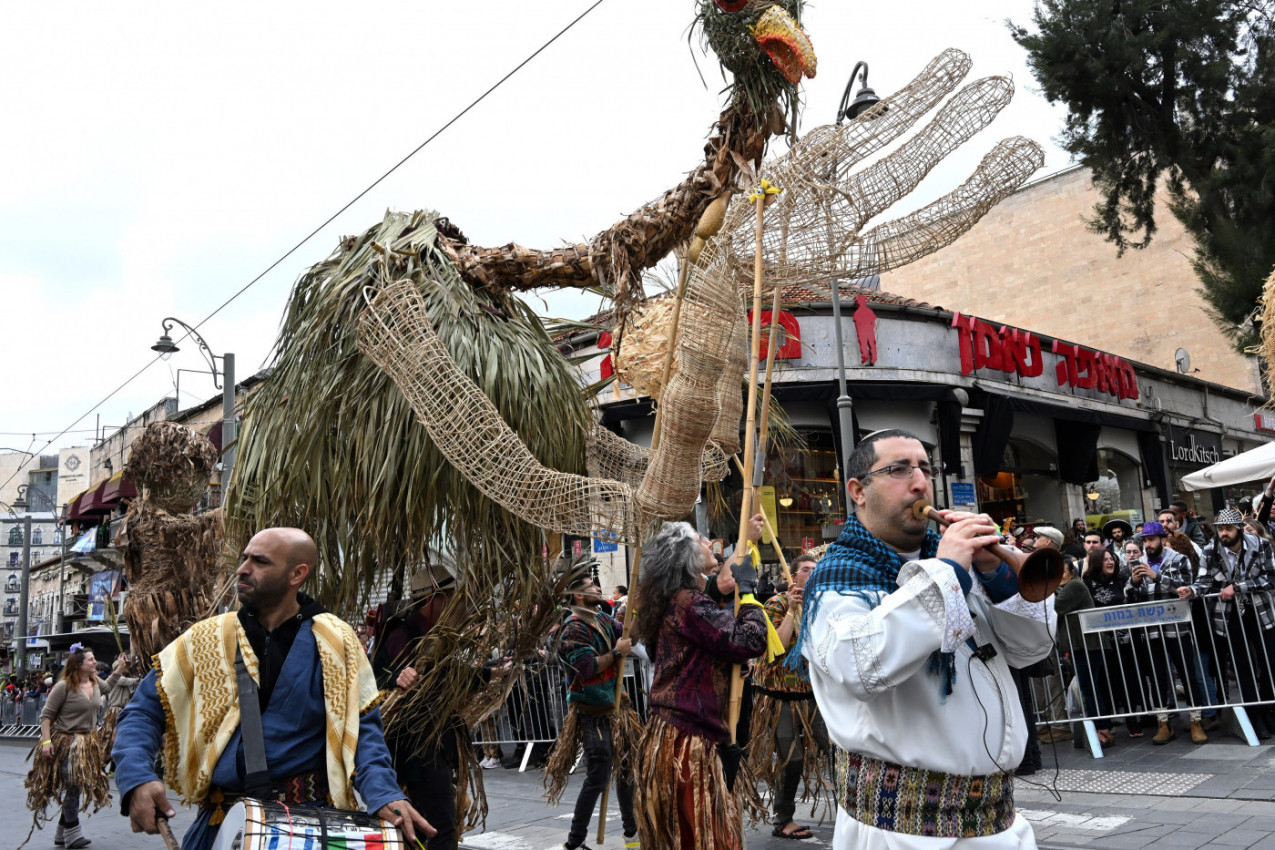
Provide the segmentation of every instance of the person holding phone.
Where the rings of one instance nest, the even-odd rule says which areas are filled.
[[[1175,667],[1183,685],[1187,705],[1201,706],[1207,699],[1200,683],[1200,664],[1189,622],[1146,629],[1146,645],[1152,680],[1151,704],[1157,714],[1159,728],[1152,740],[1157,745],[1167,744],[1177,737],[1169,723],[1168,706],[1177,701],[1171,667]],[[1135,544],[1125,545],[1130,577],[1126,590],[1126,602],[1132,603],[1160,600],[1175,600],[1179,598],[1178,588],[1189,587],[1194,578],[1190,562],[1183,554],[1165,546],[1166,530],[1158,521],[1151,521],[1144,524],[1141,552]],[[1205,744],[1209,739],[1202,727],[1202,711],[1194,707],[1189,713],[1191,739],[1194,744]]]

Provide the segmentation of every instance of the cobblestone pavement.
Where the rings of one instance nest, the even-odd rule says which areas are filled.
[[[1021,813],[1033,823],[1041,848],[1086,848],[1182,850],[1205,848],[1275,848],[1275,747],[1249,747],[1235,737],[1215,733],[1210,743],[1195,747],[1184,734],[1166,746],[1152,746],[1149,736],[1135,741],[1117,729],[1118,744],[1098,759],[1067,741],[1043,745],[1046,769],[1016,783],[1016,802]],[[490,809],[485,831],[466,834],[463,847],[478,850],[547,850],[561,846],[570,820],[570,805],[581,778],[575,776],[564,798],[569,803],[556,809],[543,803],[539,773],[498,769],[484,772]],[[16,848],[30,828],[30,816],[22,806],[29,743],[0,741],[0,799],[9,804],[0,808],[0,847]],[[90,850],[163,850],[159,837],[134,835],[117,810],[103,811],[84,820],[86,834],[94,840]],[[799,843],[772,837],[768,826],[751,828],[747,845],[754,850],[831,846],[832,827],[811,822],[799,807],[799,822],[809,823],[815,838]],[[619,818],[612,802],[605,843],[595,844],[596,819],[588,843],[598,850],[621,847]],[[28,846],[37,850],[53,850],[51,829],[36,833]],[[173,829],[181,836],[192,816],[179,806]]]

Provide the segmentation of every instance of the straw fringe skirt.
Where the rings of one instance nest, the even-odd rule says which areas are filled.
[[[92,805],[94,812],[110,805],[111,797],[108,777],[106,771],[107,754],[96,731],[73,733],[65,733],[54,729],[51,739],[54,749],[52,758],[45,758],[40,752],[41,747],[38,743],[27,756],[32,765],[24,784],[27,791],[27,807],[33,814],[31,831],[27,837],[28,841],[34,831],[54,818],[45,812],[50,802],[61,803],[69,785],[80,789],[80,812],[87,812]],[[61,769],[65,760],[67,771]]]
[[[821,824],[828,818],[835,818],[835,804],[831,778],[833,774],[833,750],[827,743],[826,733],[817,734],[818,709],[814,699],[786,701],[792,710],[794,732],[803,736],[802,791],[798,802],[811,802],[811,814]],[[772,800],[778,795],[782,775],[790,757],[789,752],[780,753],[777,741],[781,710],[785,702],[761,691],[755,691],[746,759],[751,774],[758,783],[764,783],[770,790]]]
[[[572,704],[546,764],[544,783],[546,800],[555,805],[559,804],[571,772],[583,750],[583,739],[579,723],[580,708]],[[612,778],[616,781],[622,780],[632,785],[635,781],[637,756],[642,743],[643,727],[640,719],[629,703],[626,695],[619,709],[611,715],[612,763]]]
[[[670,850],[743,850],[741,804],[742,792],[752,787],[742,769],[736,782],[736,793],[728,793],[716,745],[712,741],[680,730],[653,715],[648,723],[638,755],[635,806],[642,846]]]
[[[465,832],[485,829],[485,823],[488,812],[488,803],[483,782],[482,770],[467,733],[458,735],[457,746],[457,764],[454,774],[456,792],[457,836],[461,835]]]

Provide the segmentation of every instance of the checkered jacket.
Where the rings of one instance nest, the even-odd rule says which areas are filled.
[[[1217,593],[1230,584],[1235,586],[1236,594],[1232,601],[1216,599],[1212,620],[1214,633],[1225,634],[1225,620],[1233,608],[1242,614],[1250,605],[1255,611],[1261,628],[1265,630],[1275,627],[1275,613],[1272,609],[1272,592],[1275,588],[1275,554],[1271,542],[1248,533],[1242,533],[1243,546],[1233,575],[1229,572],[1226,559],[1222,556],[1220,541],[1216,538],[1204,548],[1193,590],[1199,596]],[[1212,608],[1215,599],[1208,602]]]
[[[1192,575],[1190,561],[1183,555],[1172,549],[1165,547],[1156,579],[1142,579],[1139,583],[1134,583],[1131,576],[1125,588],[1125,603],[1137,603],[1155,600],[1178,600],[1178,587],[1190,586]],[[1184,634],[1190,634],[1190,623],[1163,627],[1163,634],[1169,637],[1174,637]],[[1147,629],[1148,637],[1160,637],[1161,629]]]

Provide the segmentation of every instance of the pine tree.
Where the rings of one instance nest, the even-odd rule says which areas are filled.
[[[1275,266],[1275,42],[1275,0],[1041,0],[1033,16],[1034,31],[1009,23],[1014,38],[1029,53],[1029,66],[1049,102],[1062,102],[1069,108],[1061,143],[1090,172],[1102,197],[1089,226],[1123,251],[1148,245],[1156,230],[1154,197],[1163,180],[1173,213],[1196,243],[1192,263],[1213,319],[1240,351],[1256,342],[1254,312],[1265,280]]]

